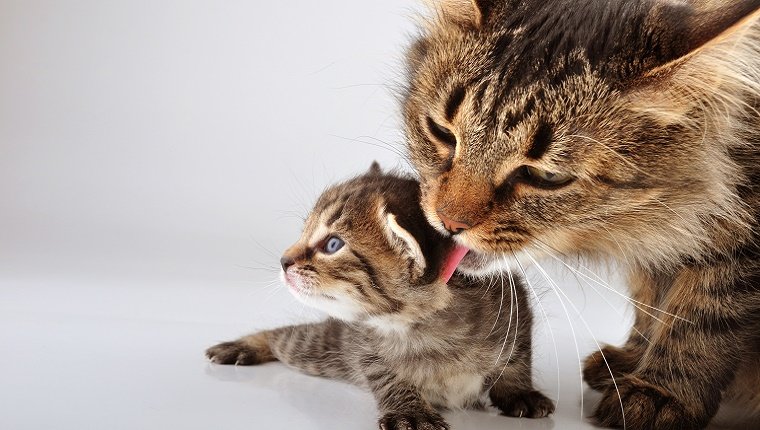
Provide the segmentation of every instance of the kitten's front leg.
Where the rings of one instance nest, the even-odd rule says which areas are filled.
[[[207,350],[206,354],[212,362],[220,364],[253,365],[278,360],[307,374],[352,381],[353,373],[344,360],[342,350],[345,325],[330,319],[320,323],[289,326],[257,333],[243,337],[235,341],[221,343]]]
[[[449,426],[439,412],[428,402],[423,398],[415,387],[397,377],[388,367],[380,365],[381,359],[377,357],[370,357],[362,360],[366,382],[376,398],[381,416],[379,422],[380,430],[448,430]]]
[[[751,322],[760,302],[760,279],[740,280],[739,270],[728,267],[716,268],[685,268],[675,279],[660,307],[664,310],[660,322],[653,324],[650,339],[650,343],[635,370],[616,381],[616,385],[607,389],[595,413],[597,421],[603,426],[616,427],[624,426],[631,430],[695,430],[704,428],[717,411],[724,391],[733,380],[736,369],[754,329]]]
[[[206,350],[206,355],[212,363],[223,364],[246,365],[255,365],[277,360],[272,351],[269,343],[272,332],[261,332],[246,336],[234,341],[224,342],[211,347]]]
[[[530,329],[526,334],[522,336],[515,351],[509,354],[509,362],[498,366],[496,372],[487,383],[490,387],[489,396],[493,406],[497,408],[506,416],[521,418],[540,418],[545,417],[553,413],[555,409],[554,402],[541,393],[533,388],[532,373],[532,340],[530,336]]]

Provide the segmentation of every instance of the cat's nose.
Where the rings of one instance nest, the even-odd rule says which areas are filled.
[[[472,227],[471,225],[465,222],[455,220],[446,215],[443,211],[439,210],[436,212],[443,223],[444,228],[453,234],[458,234]]]
[[[296,260],[291,257],[287,256],[283,256],[280,260],[281,266],[283,270],[283,271],[287,272],[288,268],[294,265]]]

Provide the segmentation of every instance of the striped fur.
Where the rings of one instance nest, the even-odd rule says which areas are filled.
[[[279,360],[308,374],[348,381],[373,391],[381,415],[380,426],[384,429],[444,429],[448,427],[436,408],[481,408],[489,401],[506,415],[537,418],[553,413],[554,403],[533,388],[531,365],[531,312],[523,283],[511,275],[487,281],[456,274],[447,285],[439,280],[442,259],[453,243],[427,224],[419,204],[419,184],[414,180],[383,173],[375,167],[367,174],[327,190],[318,201],[297,244],[290,248],[283,257],[286,282],[298,299],[328,312],[332,317],[320,323],[290,326],[253,334],[209,348],[206,355],[215,363],[249,365]],[[326,238],[337,236],[346,242],[343,248],[329,255],[323,249]]]
[[[408,54],[409,78],[404,105],[410,156],[422,178],[423,206],[429,222],[444,232],[441,216],[472,226],[455,239],[473,250],[460,268],[475,274],[494,273],[496,259],[518,253],[559,257],[569,254],[615,259],[629,269],[632,295],[642,306],[628,344],[604,351],[617,378],[617,392],[599,352],[586,361],[585,380],[605,394],[594,415],[601,425],[664,430],[705,428],[723,402],[741,401],[747,414],[760,411],[758,344],[760,317],[760,148],[760,0],[541,0],[431,0],[435,10]],[[568,180],[547,182],[543,176]]]

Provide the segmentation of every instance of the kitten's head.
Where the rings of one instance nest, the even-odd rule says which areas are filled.
[[[419,205],[420,191],[418,181],[382,172],[376,163],[368,173],[328,189],[321,195],[306,222],[301,238],[282,257],[283,277],[291,292],[301,301],[341,319],[354,320],[391,315],[410,321],[447,305],[450,293],[440,277],[444,257],[454,243],[440,234],[427,223]]]
[[[746,119],[756,111],[753,97],[760,93],[760,32],[756,23],[760,1],[737,0],[731,2],[659,0],[432,0],[434,15],[408,53],[409,80],[405,101],[405,119],[411,157],[422,178],[422,206],[432,225],[455,234],[457,241],[473,249],[461,267],[476,274],[496,270],[494,257],[526,252],[534,254],[579,251],[616,253],[630,260],[673,259],[704,249],[714,237],[707,230],[735,231],[747,218],[735,185],[744,179],[731,154],[748,130]]]

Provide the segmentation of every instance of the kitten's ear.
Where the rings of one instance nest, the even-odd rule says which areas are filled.
[[[647,59],[659,72],[663,68],[669,69],[682,63],[703,50],[707,49],[744,30],[759,18],[760,0],[733,0],[728,2],[711,0],[694,0],[687,2],[677,2],[670,0],[662,0],[651,10],[647,19],[648,34],[646,42],[656,48],[651,53],[655,58]]]
[[[391,245],[395,247],[400,254],[405,255],[414,261],[414,267],[415,273],[418,277],[423,274],[426,267],[425,259],[419,244],[412,234],[398,223],[396,216],[394,214],[386,212],[385,207],[382,203],[378,211],[380,217],[380,221],[385,225],[385,233]]]
[[[382,175],[382,170],[378,162],[377,161],[373,161],[367,173],[367,175],[372,176],[378,176]]]
[[[478,27],[487,21],[493,12],[495,4],[500,0],[425,0],[431,9],[440,14],[441,18],[457,23],[471,25]]]

